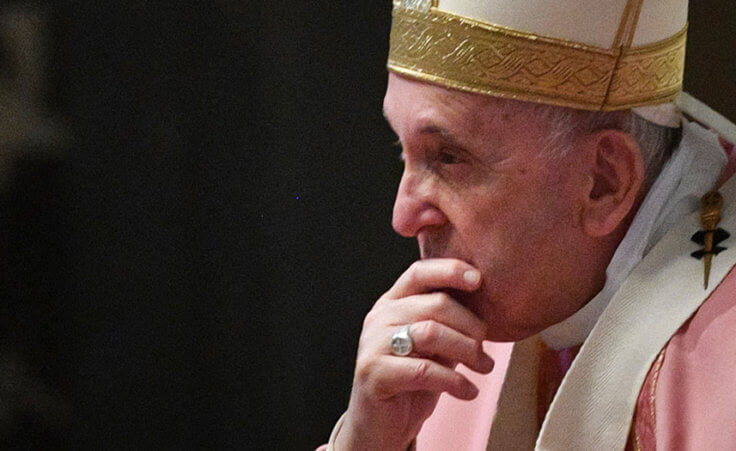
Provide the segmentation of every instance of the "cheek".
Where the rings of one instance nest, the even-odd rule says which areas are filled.
[[[524,199],[520,201],[524,209],[529,211],[530,217],[528,222],[533,225],[535,230],[549,231],[566,227],[574,223],[575,199],[575,183],[568,166],[556,165],[550,168],[539,168],[535,180],[528,180],[525,186],[527,187],[523,194]],[[557,230],[558,233],[564,230]]]
[[[471,214],[466,215],[463,223],[458,230],[458,238],[472,260],[483,272],[492,274],[497,278],[497,274],[512,264],[517,251],[524,246],[527,224],[529,217],[528,213],[518,208],[516,201],[510,197],[491,200],[487,198],[477,198],[467,204],[471,206]]]
[[[465,227],[472,232],[471,252],[481,251],[487,260],[487,264],[496,267],[506,264],[526,262],[537,252],[548,254],[562,242],[569,239],[569,235],[574,226],[575,211],[572,192],[568,183],[540,183],[538,178],[520,180],[510,189],[496,190],[492,195],[474,197],[469,204],[474,207]]]

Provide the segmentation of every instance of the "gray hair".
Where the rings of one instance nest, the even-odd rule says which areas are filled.
[[[571,144],[575,138],[581,135],[607,129],[613,129],[622,131],[631,135],[641,147],[645,170],[645,177],[644,190],[648,189],[654,183],[662,168],[680,141],[681,135],[681,129],[662,126],[649,121],[629,110],[622,111],[606,112],[585,111],[562,107],[534,104],[531,111],[535,116],[547,121],[549,125],[548,134],[546,143],[541,143],[552,158],[561,158],[571,151]]]

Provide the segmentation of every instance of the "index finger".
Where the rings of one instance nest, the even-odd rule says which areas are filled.
[[[445,258],[447,259],[433,259],[421,260],[414,263],[404,272],[386,294],[394,298],[400,298],[450,288],[463,291],[473,291],[479,288],[481,284],[481,276],[479,271],[468,263],[457,259]]]

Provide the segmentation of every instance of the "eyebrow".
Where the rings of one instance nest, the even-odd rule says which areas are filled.
[[[384,119],[391,128],[393,128],[391,124],[391,122],[389,118],[385,109],[386,108],[382,108],[382,114]]]
[[[460,147],[464,147],[463,143],[453,134],[448,130],[439,126],[433,125],[428,125],[423,127],[419,129],[420,134],[427,134],[438,135],[450,145]]]
[[[435,125],[427,125],[419,128],[419,134],[425,134],[438,135],[449,144],[453,146],[464,148],[464,144],[453,134],[448,130],[442,127]],[[390,127],[393,128],[391,122],[386,113],[386,109],[382,109],[382,113],[384,118],[387,122]],[[400,139],[398,139],[395,145],[400,145],[401,143]]]

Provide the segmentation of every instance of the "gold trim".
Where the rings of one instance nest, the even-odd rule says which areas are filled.
[[[667,346],[665,346],[660,353],[657,358],[655,362],[653,371],[654,371],[649,397],[650,411],[650,419],[653,433],[654,433],[656,437],[656,412],[655,408],[656,398],[656,392],[659,380],[661,370],[664,360]]]
[[[648,46],[631,49],[605,49],[571,41],[540,36],[463,17],[432,8],[427,13],[403,7],[395,1],[388,68],[399,74],[457,89],[501,97],[589,110],[615,110],[662,103],[673,100],[681,89],[684,64],[685,29],[672,38]]]
[[[643,451],[643,450],[639,436],[637,432],[636,431],[636,421],[634,421],[632,425],[632,431],[630,437],[631,442],[632,440],[634,451]]]
[[[647,397],[649,412],[649,421],[652,429],[652,433],[656,438],[656,412],[655,408],[656,396],[656,391],[658,384],[661,369],[664,361],[667,346],[666,344],[653,363],[647,376],[647,381],[649,378],[649,374],[652,374],[651,383],[649,387],[649,393],[645,393]],[[641,413],[637,401],[637,406],[634,413],[630,434],[630,440],[634,451],[644,451],[638,431],[637,427]],[[646,388],[646,380],[645,385],[642,389]]]
[[[658,104],[674,100],[682,89],[685,59],[687,26],[683,30],[668,40],[643,47],[624,49],[618,63],[611,82],[611,89],[606,102],[607,109],[623,109],[637,106]]]
[[[628,0],[624,10],[618,32],[613,45],[614,48],[622,47],[626,48],[631,47],[636,29],[643,4],[643,0]]]

